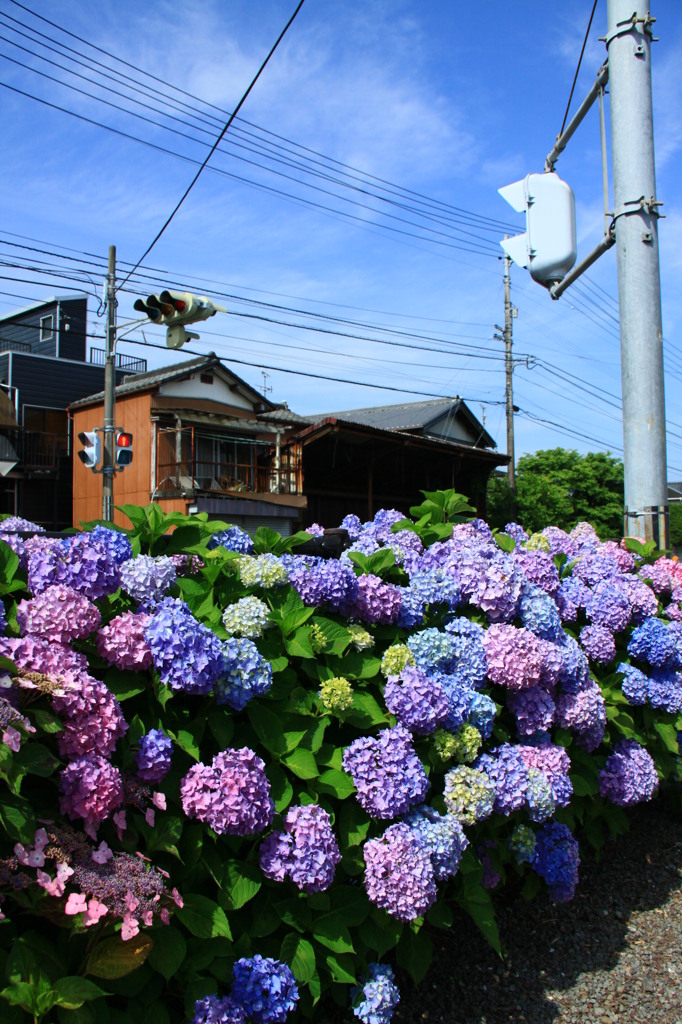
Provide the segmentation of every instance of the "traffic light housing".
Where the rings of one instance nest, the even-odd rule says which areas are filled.
[[[131,464],[133,460],[133,434],[122,430],[118,430],[115,439],[115,450],[114,459],[115,465],[118,469],[122,469]]]
[[[163,323],[168,327],[167,336],[167,345],[171,348],[180,348],[188,339],[200,337],[192,332],[187,332],[177,329],[182,325],[205,320],[219,312],[226,312],[226,308],[216,304],[204,296],[198,296],[188,292],[173,292],[165,290],[160,293],[148,296],[146,300],[137,299],[133,305],[136,310],[145,313],[154,323]]]
[[[82,431],[77,434],[79,443],[85,447],[77,453],[79,458],[87,468],[95,470],[101,461],[102,453],[102,446],[100,434],[97,430],[92,431]]]
[[[577,255],[575,208],[575,198],[572,189],[554,172],[529,174],[521,180],[499,189],[499,194],[518,212],[526,212],[526,232],[499,242],[504,250],[517,265],[528,268],[532,278],[547,287],[562,279],[575,263]]]

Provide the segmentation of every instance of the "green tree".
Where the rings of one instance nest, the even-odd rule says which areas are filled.
[[[516,469],[516,504],[515,519],[530,533],[552,524],[568,531],[580,521],[587,521],[593,525],[601,539],[614,539],[622,536],[623,492],[623,466],[621,461],[606,453],[589,453],[583,456],[574,450],[555,448],[520,457]],[[489,505],[492,525],[503,526],[497,519],[500,512],[510,507],[506,485],[498,479],[489,492]]]
[[[670,509],[670,543],[673,548],[677,548],[682,547],[682,503],[678,502],[671,502],[669,507]]]

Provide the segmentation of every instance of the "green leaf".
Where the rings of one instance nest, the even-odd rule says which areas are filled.
[[[335,884],[330,890],[330,895],[333,905],[333,909],[340,911],[347,926],[354,928],[363,924],[372,910],[372,906],[367,896],[364,886],[352,886]]]
[[[66,976],[56,981],[53,987],[56,995],[55,1003],[67,1009],[75,1009],[82,1006],[84,1002],[100,998],[107,995],[105,991],[95,984],[87,979],[79,976]],[[122,975],[98,975],[102,977],[117,977]],[[119,946],[123,944],[120,939],[110,940],[117,942]]]
[[[213,938],[221,936],[231,939],[232,933],[225,913],[217,903],[199,894],[183,895],[184,906],[176,910],[176,915],[185,927],[194,935],[200,938]]]
[[[502,956],[502,951],[500,939],[492,901],[489,892],[482,886],[482,869],[480,863],[472,850],[468,848],[465,852],[460,863],[460,868],[456,877],[459,883],[459,892],[456,900],[469,915],[491,946]]]
[[[117,698],[121,702],[145,692],[149,687],[149,681],[146,673],[141,673],[115,668],[107,671],[104,677],[104,681],[107,687]]]
[[[673,724],[661,722],[654,722],[654,728],[670,753],[677,755],[679,754],[679,749],[677,736],[678,736],[677,730]]]
[[[316,941],[336,953],[354,953],[355,951],[350,933],[345,923],[342,912],[332,912],[316,919],[313,925],[313,935]]]
[[[373,910],[370,918],[363,923],[360,934],[364,942],[381,957],[397,945],[403,930],[403,925],[384,912]]]
[[[427,912],[426,919],[429,924],[435,927],[443,929],[448,929],[452,926],[454,919],[452,910],[448,904],[439,899]]]
[[[314,779],[319,775],[319,771],[313,755],[311,752],[302,748],[298,748],[291,754],[285,758],[283,762],[290,771],[298,777],[304,780]]]
[[[243,862],[231,861],[225,867],[222,884],[226,892],[231,909],[237,910],[250,901],[258,892],[262,885],[263,874],[257,867]]]
[[[46,778],[53,774],[60,763],[47,747],[33,741],[23,745],[15,758],[15,762],[23,773],[33,774]]]
[[[347,802],[342,805],[337,812],[336,819],[336,830],[339,842],[344,850],[350,847],[359,845],[366,839],[371,823],[370,818],[360,805],[354,802]]]
[[[208,726],[210,731],[223,750],[230,746],[234,735],[234,721],[231,715],[226,708],[216,708],[208,714]]]
[[[320,774],[316,787],[319,792],[327,793],[342,800],[349,796],[356,791],[351,778],[345,772],[334,769],[330,769]]]
[[[302,984],[308,984],[316,973],[316,962],[314,949],[311,943],[295,933],[289,933],[284,939],[280,948],[279,955],[280,961],[289,965],[297,981]]]
[[[346,720],[361,729],[369,729],[376,726],[385,726],[389,724],[389,715],[371,694],[365,692],[355,691],[353,695],[352,707],[346,714]]]
[[[267,773],[271,786],[271,795],[278,813],[282,813],[289,805],[293,797],[293,787],[288,775],[277,764],[268,766]]]
[[[45,710],[36,708],[37,709],[30,709],[30,716],[37,729],[41,732],[47,735],[56,734],[63,731],[63,725],[59,718],[50,712]]]
[[[196,761],[200,761],[201,752],[198,740],[193,733],[186,729],[180,729],[174,733],[169,730],[168,735],[177,745]]]
[[[431,940],[427,933],[423,930],[416,932],[409,928],[405,928],[397,947],[396,956],[397,962],[408,972],[417,986],[427,973],[433,957],[433,948]]]
[[[516,547],[516,543],[513,537],[508,534],[499,532],[494,534],[494,539],[498,547],[505,552],[512,552]]]
[[[148,961],[150,966],[168,981],[176,974],[185,959],[187,947],[184,937],[178,929],[171,925],[153,930],[153,936],[154,943],[149,955]]]
[[[283,728],[279,717],[261,703],[251,702],[248,706],[247,713],[251,725],[262,744],[271,753],[281,755],[287,753],[287,745],[283,735]]]
[[[287,653],[293,657],[299,657],[313,660],[316,656],[311,644],[308,630],[304,628],[299,628],[293,636],[284,639],[284,645]]]
[[[104,939],[93,948],[87,960],[86,973],[101,978],[111,980],[119,978],[133,972],[144,963],[152,949],[154,944],[150,936],[145,933],[140,933],[133,938],[124,942],[119,937]]]
[[[356,958],[349,955],[336,956],[332,954],[325,956],[325,962],[333,981],[338,983],[356,985],[357,979],[355,974]]]
[[[32,842],[37,827],[34,814],[29,802],[20,797],[4,795],[0,803],[0,824],[12,841]]]

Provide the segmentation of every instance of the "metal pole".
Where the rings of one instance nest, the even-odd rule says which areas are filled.
[[[608,63],[605,63],[599,70],[595,81],[585,99],[574,116],[566,127],[562,135],[558,137],[555,145],[546,158],[544,170],[548,172],[553,171],[559,156],[589,111],[592,105],[608,81],[609,77]]]
[[[624,535],[655,541],[660,548],[669,546],[669,515],[667,493],[664,376],[658,240],[658,206],[655,177],[650,53],[652,21],[645,6],[634,0],[608,0],[607,42],[609,71],[614,198],[620,317],[624,454]]]
[[[113,483],[115,470],[114,463],[114,431],[115,375],[116,315],[116,291],[115,287],[116,271],[116,246],[110,246],[109,251],[107,286],[107,330],[105,364],[104,407],[104,419],[102,453],[102,518],[106,521],[113,521]]]
[[[504,286],[505,296],[504,301],[505,319],[504,334],[505,356],[505,372],[506,376],[505,395],[507,439],[507,454],[510,459],[507,472],[508,476],[508,485],[511,491],[515,492],[516,486],[515,482],[514,425],[513,392],[512,375],[513,371],[512,352],[512,307],[510,293],[510,274],[511,258],[507,255],[504,260],[505,267],[504,278]]]

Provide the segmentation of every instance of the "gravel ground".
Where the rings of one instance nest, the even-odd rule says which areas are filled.
[[[404,978],[399,979],[402,996],[392,1024],[649,1024],[682,1024],[682,816],[660,799],[631,813],[631,832],[607,844],[598,862],[581,849],[580,883],[572,903],[555,906],[542,894],[530,902],[498,900],[498,923],[506,958],[501,961],[465,916],[458,919],[452,931],[433,931],[434,962],[417,990]],[[323,1024],[346,1024],[357,1019],[348,1014]]]

